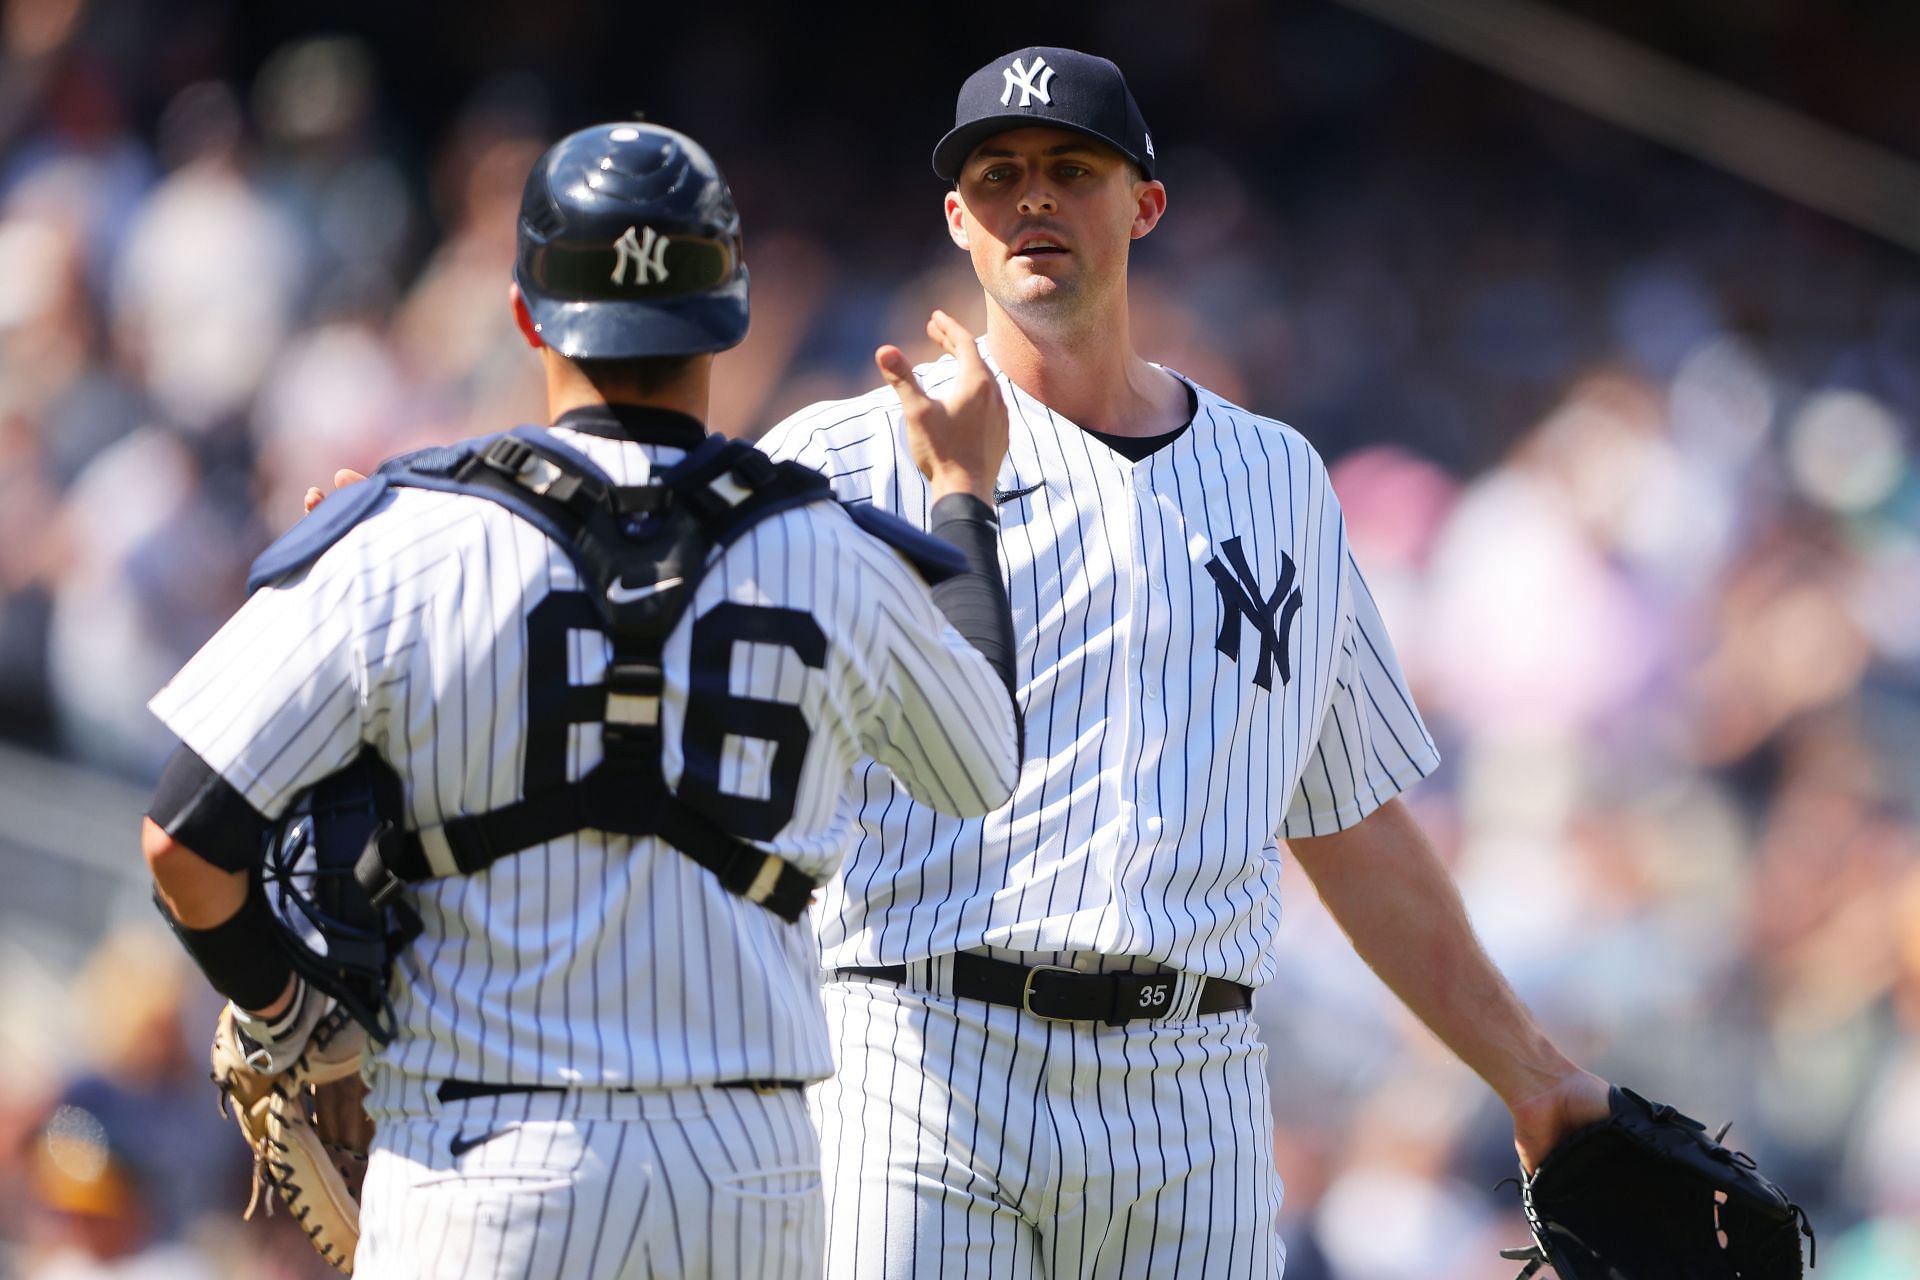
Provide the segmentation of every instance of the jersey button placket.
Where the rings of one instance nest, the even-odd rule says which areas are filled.
[[[1146,568],[1146,552],[1141,540],[1142,504],[1154,500],[1145,482],[1146,468],[1121,464],[1122,483],[1110,508],[1109,527],[1114,546],[1116,574],[1126,581],[1124,633],[1113,657],[1124,666],[1128,685],[1138,680],[1139,698],[1123,698],[1124,727],[1120,777],[1129,800],[1122,805],[1122,841],[1126,850],[1140,846],[1139,810],[1130,797],[1141,793],[1140,772],[1146,737],[1146,705],[1157,698],[1156,683],[1141,670],[1140,657],[1146,642],[1145,627],[1151,615]]]
[[[1144,654],[1149,626],[1165,627],[1167,592],[1161,575],[1155,571],[1147,546],[1142,542],[1136,542],[1132,568],[1134,577],[1133,598],[1135,652]],[[1130,476],[1136,512],[1160,505],[1149,479],[1150,463],[1140,463],[1133,468]],[[1143,698],[1149,703],[1159,703],[1161,696],[1160,673],[1149,665],[1139,668]],[[1132,528],[1137,537],[1144,537],[1141,517],[1136,514]]]

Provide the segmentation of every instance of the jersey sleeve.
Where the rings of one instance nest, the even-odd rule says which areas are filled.
[[[823,474],[841,501],[856,502],[874,498],[875,464],[892,445],[895,428],[890,412],[894,393],[886,390],[884,400],[873,393],[853,400],[821,402],[801,410],[774,426],[755,443],[760,450],[776,460],[799,462]]]
[[[369,679],[355,636],[361,631],[348,539],[305,571],[259,590],[148,704],[177,738],[266,818],[276,818],[295,794],[346,765],[359,752],[367,719]]]
[[[857,534],[869,544],[861,558],[868,571],[878,623],[874,633],[885,652],[869,668],[883,686],[871,691],[870,712],[859,729],[862,750],[888,768],[915,799],[949,815],[966,817],[987,813],[1009,800],[1020,769],[1012,704],[1004,684],[989,662],[948,623],[917,574],[894,552]]]
[[[1346,561],[1354,607],[1336,671],[1334,689],[1315,748],[1308,759],[1280,832],[1285,839],[1323,835],[1353,826],[1399,792],[1434,771],[1440,756],[1408,690],[1385,625],[1351,554]]]
[[[825,434],[809,425],[821,406],[813,406],[791,415],[773,426],[755,440],[755,447],[775,460],[796,462],[823,471],[826,458]]]

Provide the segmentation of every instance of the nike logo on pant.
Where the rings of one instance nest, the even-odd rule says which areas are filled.
[[[498,1129],[468,1139],[464,1134],[457,1134],[449,1141],[449,1152],[456,1159],[478,1146],[518,1129],[518,1125],[508,1125]]]

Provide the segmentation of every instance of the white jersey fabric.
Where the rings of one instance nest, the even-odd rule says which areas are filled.
[[[612,646],[596,628],[572,560],[537,530],[490,500],[402,488],[307,569],[259,591],[150,704],[176,735],[268,818],[370,743],[401,776],[409,824],[416,830],[519,800],[533,774],[578,779],[600,759],[599,697],[582,691],[603,679]],[[712,874],[661,841],[585,831],[506,857],[481,874],[428,881],[410,889],[426,929],[399,957],[392,988],[399,1034],[373,1061],[369,1107],[376,1117],[427,1112],[439,1079],[633,1089],[671,1088],[737,1079],[818,1079],[833,1070],[817,997],[816,948],[806,921],[793,925],[725,890]],[[811,732],[791,795],[777,794],[774,741],[728,732],[712,784],[740,804],[792,808],[776,836],[755,842],[822,878],[838,865],[853,815],[839,803],[855,760],[882,760],[889,780],[931,807],[979,813],[1004,800],[1014,780],[1011,707],[994,670],[945,621],[910,565],[828,502],[767,518],[717,558],[665,648],[664,775],[680,788],[691,663],[711,675],[690,714],[727,723],[730,709],[771,702],[798,707]],[[803,615],[825,634],[824,660],[812,665],[791,645],[747,639],[699,648],[700,620],[724,601]],[[590,457],[620,485],[640,485],[684,450],[562,429],[555,438]]]
[[[951,819],[913,801],[905,780],[878,759],[860,766],[853,800],[860,838],[818,911],[825,967],[910,963],[968,949],[1003,954],[1122,957],[1258,987],[1274,974],[1282,837],[1321,835],[1350,826],[1438,764],[1438,753],[1409,696],[1382,621],[1354,562],[1324,463],[1300,433],[1190,384],[1197,408],[1190,430],[1135,464],[1025,393],[994,368],[1009,407],[1011,441],[996,493],[1014,621],[1027,756],[1012,803],[981,818]],[[813,406],[781,423],[759,442],[764,451],[821,469],[846,502],[869,502],[925,526],[930,494],[909,453],[897,397],[886,387],[859,398]],[[916,370],[929,394],[939,396],[956,372],[950,356]],[[1197,981],[1177,993],[1171,1017],[1196,996]]]
[[[603,1090],[513,1094],[448,1103],[437,1117],[405,1116],[384,1124],[361,1192],[361,1237],[352,1273],[361,1280],[472,1280],[476,1277],[550,1277],[568,1280],[654,1280],[661,1277],[756,1278],[760,1280],[817,1280],[824,1232],[817,1136],[799,1091],[690,1088],[630,1093]]]
[[[861,765],[855,794],[860,839],[818,912],[827,967],[900,966],[890,974],[839,974],[825,995],[839,1072],[812,1092],[827,1200],[826,1273],[835,1280],[1144,1276],[1277,1277],[1284,1269],[1264,1046],[1248,1011],[1198,1012],[1208,977],[1257,986],[1273,975],[1281,839],[1347,828],[1438,763],[1349,550],[1324,465],[1300,434],[1193,386],[1190,427],[1136,463],[1002,378],[1012,440],[997,486],[1026,730],[1026,761],[1012,803],[977,820],[948,820],[916,803],[882,762]],[[892,391],[812,408],[776,427],[761,447],[820,467],[843,496],[925,522],[929,497],[909,457]],[[954,952],[1094,971],[1178,971],[1163,1017],[1126,1022],[1060,1021],[953,993]],[[947,359],[918,370],[929,394],[940,395],[955,373]]]

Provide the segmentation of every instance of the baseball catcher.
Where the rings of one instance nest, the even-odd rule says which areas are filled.
[[[1814,1237],[1804,1212],[1744,1154],[1720,1144],[1727,1128],[1710,1137],[1702,1122],[1616,1086],[1610,1092],[1611,1117],[1570,1134],[1519,1184],[1534,1243],[1526,1248],[1502,1250],[1502,1257],[1527,1263],[1515,1280],[1527,1280],[1549,1264],[1562,1280],[1795,1280],[1803,1274],[1799,1236]]]
[[[805,908],[847,843],[840,801],[868,751],[921,801],[950,814],[985,814],[1005,802],[1019,773],[1012,631],[991,497],[1008,432],[1005,404],[972,335],[937,312],[928,330],[968,371],[948,395],[902,397],[934,496],[934,531],[838,505],[825,478],[705,430],[714,356],[746,336],[749,292],[738,215],[719,168],[693,138],[655,125],[617,121],[576,131],[551,146],[527,175],[506,302],[547,378],[548,420],[395,458],[296,525],[253,564],[251,599],[154,699],[153,710],[179,738],[141,833],[160,908],[208,980],[232,1002],[214,1058],[260,1168],[331,1263],[365,1276],[727,1277],[817,1272],[826,1212],[805,1088],[832,1071]]]

